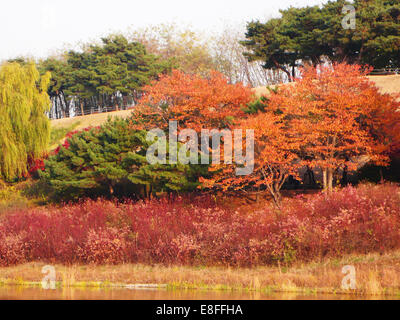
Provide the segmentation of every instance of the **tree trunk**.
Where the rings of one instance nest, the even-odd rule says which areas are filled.
[[[274,190],[269,192],[271,193],[274,203],[279,210],[280,208],[281,200],[281,196],[279,191],[276,191]]]
[[[292,79],[290,71],[289,71],[284,67],[281,65],[275,60],[273,60],[273,62],[277,68],[281,70],[287,74],[289,81],[290,82],[292,82]]]
[[[57,95],[57,98],[59,102],[62,114],[62,117],[65,118],[66,118],[66,115],[64,107],[63,109],[62,99],[61,101],[61,96],[59,95]]]
[[[327,183],[327,170],[325,167],[323,170],[322,168],[323,180],[323,190],[326,194],[328,192]]]
[[[143,198],[146,199],[147,199],[147,185],[143,185]]]
[[[62,90],[61,92],[60,92],[63,105],[65,110],[66,116],[66,117],[70,117],[70,111],[69,106],[64,93]]]
[[[276,181],[270,184],[266,183],[268,190],[269,190],[274,202],[275,206],[280,210],[281,206],[281,196],[280,189],[281,189],[279,181]]]
[[[384,182],[384,178],[383,171],[382,167],[380,168],[379,169],[380,179],[380,183],[383,184]]]
[[[331,193],[332,193],[333,189],[333,172],[332,168],[329,168],[328,171],[328,178],[327,176],[328,182],[327,180],[328,184],[328,192]]]
[[[247,63],[244,68],[245,70],[245,72],[248,82],[252,88],[253,87],[254,87],[253,81],[252,81],[249,69]]]
[[[323,191],[328,194],[329,192],[330,194],[333,190],[333,172],[332,168],[324,168],[323,170],[322,168],[323,178]]]

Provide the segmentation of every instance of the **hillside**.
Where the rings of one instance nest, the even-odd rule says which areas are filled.
[[[59,119],[51,121],[51,126],[58,129],[61,128],[67,128],[72,126],[76,123],[79,123],[74,127],[76,131],[77,130],[85,128],[91,126],[98,126],[102,124],[110,117],[123,117],[123,118],[127,117],[131,114],[132,110],[120,110],[122,111],[117,111],[105,113],[101,113],[93,114],[85,116],[81,116],[70,118]]]
[[[391,94],[395,93],[400,94],[400,75],[389,75],[385,76],[370,76],[369,78],[380,88],[382,93],[391,93]]]
[[[395,93],[400,94],[400,75],[388,75],[386,76],[369,76],[369,79],[373,81],[381,91],[383,93]],[[268,91],[266,87],[258,87],[254,89],[257,95],[259,96],[263,94],[268,94]]]

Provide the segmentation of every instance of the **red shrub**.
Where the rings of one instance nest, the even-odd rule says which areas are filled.
[[[17,235],[12,234],[6,235],[1,238],[0,247],[0,266],[6,266],[13,265],[25,262],[26,260],[24,244],[23,240],[23,235],[21,234]]]
[[[128,261],[130,256],[129,245],[125,238],[127,231],[114,228],[106,228],[97,230],[93,229],[89,230],[87,234],[87,239],[82,247],[78,249],[79,257],[84,261],[88,263],[107,264],[113,264],[122,263]]]
[[[270,264],[278,260],[290,262],[296,259],[307,260],[327,256],[338,256],[348,253],[362,253],[400,248],[400,188],[390,184],[375,186],[369,185],[345,188],[328,196],[321,194],[306,198],[289,199],[284,202],[282,211],[279,215],[267,206],[258,212],[242,212],[219,208],[207,198],[164,200],[123,204],[101,200],[84,202],[61,207],[37,208],[27,211],[15,211],[2,216],[0,222],[0,266],[39,260],[64,263],[119,263],[130,262],[176,264],[229,265],[249,265]]]
[[[30,156],[28,157],[28,161],[27,165],[28,169],[28,176],[33,177],[37,176],[37,173],[39,170],[44,171],[45,167],[44,160],[48,158],[48,154],[44,154],[41,158],[33,158]]]

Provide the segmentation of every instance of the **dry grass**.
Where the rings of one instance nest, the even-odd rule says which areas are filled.
[[[400,75],[389,75],[385,76],[369,76],[370,80],[372,80],[376,84],[378,88],[380,88],[382,93],[387,93],[394,94],[392,93],[399,94],[400,94]]]
[[[400,75],[388,75],[386,76],[369,76],[369,79],[372,80],[381,91],[382,93],[399,94],[400,94]],[[268,91],[266,87],[256,87],[258,88],[254,88],[254,90],[257,96],[260,96],[264,94],[268,95]]]
[[[106,122],[109,117],[115,118],[116,117],[127,118],[132,112],[132,110],[120,110],[122,111],[117,111],[105,113],[101,113],[93,114],[85,116],[80,116],[71,118],[57,119],[51,121],[51,129],[64,129],[70,130],[67,128],[73,128],[73,130],[79,130],[90,127],[94,127],[99,126]],[[60,139],[55,143],[49,145],[48,151],[54,150],[60,144],[62,144],[66,137]]]
[[[77,130],[82,129],[91,126],[98,126],[102,124],[107,121],[108,117],[121,117],[126,118],[131,114],[132,110],[120,110],[122,111],[117,111],[105,113],[101,113],[84,116],[75,117],[71,118],[68,118],[53,120],[51,122],[52,127],[57,128],[63,128],[72,126],[73,123],[79,122],[79,125],[74,129]]]
[[[70,266],[56,265],[57,280],[65,287],[113,286],[111,284],[167,284],[172,288],[186,288],[229,290],[240,290],[259,291],[268,290],[273,292],[332,293],[348,293],[360,295],[400,295],[400,251],[384,254],[352,255],[339,259],[328,259],[321,262],[314,262],[306,264],[299,264],[289,267],[284,266],[248,268],[169,266],[134,265],[130,264],[113,266],[76,265]],[[43,277],[41,270],[45,263],[31,263],[14,267],[0,268],[0,282],[4,284],[22,284],[28,282],[40,282]],[[344,276],[341,272],[343,265],[354,265],[356,270],[357,291],[348,291],[341,289],[341,281]]]
[[[254,91],[256,96],[259,97],[262,95],[268,95],[269,93],[269,91],[266,86],[263,86],[259,87],[253,88],[253,92]],[[293,85],[293,82],[289,83],[282,84],[274,85],[268,86],[273,89],[277,87],[279,87],[283,85]]]

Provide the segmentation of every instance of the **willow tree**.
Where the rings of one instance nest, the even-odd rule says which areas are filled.
[[[29,157],[34,158],[42,156],[46,150],[49,141],[50,129],[49,121],[45,113],[50,107],[50,102],[47,90],[50,79],[50,72],[41,77],[33,62],[23,65],[16,63],[5,63],[0,68],[0,177],[7,181],[11,181],[24,176],[27,172],[27,162]]]

